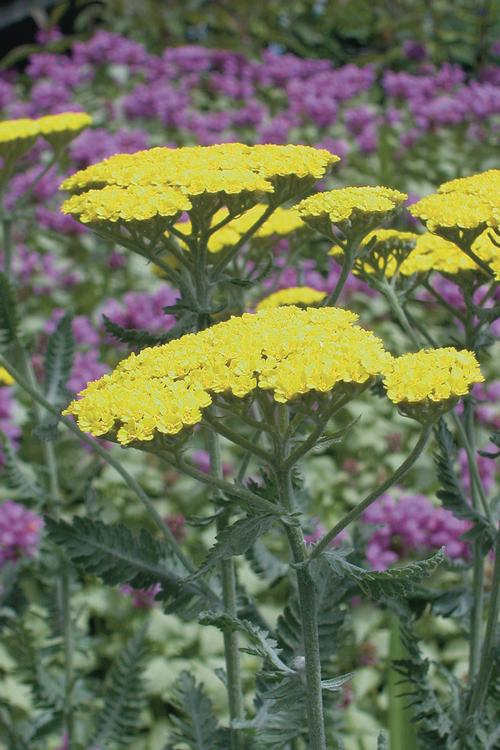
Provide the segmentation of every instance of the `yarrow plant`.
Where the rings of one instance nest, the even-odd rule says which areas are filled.
[[[481,402],[496,393],[493,366],[495,325],[498,319],[499,199],[498,169],[446,182],[410,207],[413,224],[403,210],[409,194],[392,185],[340,186],[330,170],[343,161],[327,147],[289,144],[221,142],[176,147],[160,139],[93,160],[73,138],[92,122],[85,113],[66,112],[1,122],[2,199],[39,149],[42,165],[9,208],[3,199],[3,272],[0,276],[0,393],[8,391],[9,407],[0,416],[6,495],[0,507],[1,622],[23,681],[31,686],[29,716],[14,702],[2,702],[0,737],[14,746],[88,748],[138,747],[322,750],[356,741],[350,709],[364,710],[353,670],[365,663],[362,620],[372,616],[391,635],[377,728],[389,727],[391,748],[418,737],[419,749],[496,747],[500,539],[493,467],[500,443],[494,414]],[[61,173],[62,216],[74,224],[65,259],[84,275],[71,286],[72,311],[56,279],[53,303],[42,302],[45,320],[38,330],[29,315],[34,297],[17,264],[37,222],[35,191],[52,168]],[[115,64],[149,71],[152,90],[178,67],[232,96],[226,58],[206,63],[210,53],[192,47],[155,59],[132,43],[114,51]],[[421,653],[415,624],[424,615],[438,631],[440,617],[453,617],[464,655],[458,670],[432,669]],[[123,104],[130,117],[151,109],[165,125],[190,114],[181,88],[162,101],[141,82]],[[77,48],[60,74],[69,88],[109,48],[107,36]],[[301,74],[295,87],[270,57],[268,77],[287,81],[287,96],[325,126],[337,112],[314,113]],[[315,86],[365,89],[367,72],[349,69],[349,82],[311,62]],[[379,122],[362,105],[351,110],[345,124],[366,148]],[[209,682],[212,701],[190,672],[196,662],[213,666],[222,683]],[[394,74],[383,83],[396,97],[416,82]],[[265,85],[263,68],[245,76],[245,86]],[[54,59],[37,57],[30,66],[54,72]],[[170,679],[168,661],[182,653],[183,667]],[[59,245],[43,235],[39,252],[58,252]],[[443,290],[445,282],[454,284],[459,304],[452,304]],[[341,305],[349,284],[358,292],[348,299],[357,312]],[[72,151],[80,169],[66,172]],[[221,632],[216,646],[206,646],[215,629]],[[289,268],[294,271],[293,283],[282,283]],[[428,80],[418,99],[431,94]],[[418,489],[403,487],[411,476]],[[405,688],[395,686],[395,668]]]

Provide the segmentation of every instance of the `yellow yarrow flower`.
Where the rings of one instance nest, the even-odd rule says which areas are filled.
[[[90,190],[81,194],[74,195],[64,202],[61,209],[63,213],[71,215],[84,224],[88,224],[104,222],[134,222],[149,221],[157,217],[167,218],[176,217],[183,211],[188,210],[192,205],[189,199],[178,190],[167,188],[160,189],[152,186],[131,186],[127,188],[108,186],[99,190]]]
[[[2,367],[0,367],[0,384],[9,385],[13,384],[14,380],[10,374],[11,373],[8,373],[6,369]]]
[[[473,352],[466,350],[458,350],[452,347],[423,350],[414,353],[409,353],[392,360],[385,372],[384,379],[388,398],[399,407],[401,412],[420,421],[431,421],[455,404],[460,397],[468,394],[473,384],[485,381],[480,369],[479,364]]]
[[[157,433],[172,435],[201,421],[204,409],[220,394],[242,398],[258,388],[270,392],[276,401],[284,403],[309,392],[328,393],[337,386],[361,389],[386,369],[391,358],[375,335],[354,325],[357,316],[349,311],[337,308],[309,308],[305,310],[288,306],[232,318],[195,334],[189,334],[162,346],[145,349],[128,357],[110,374],[88,385],[77,401],[72,402],[65,413],[76,415],[80,428],[98,436],[112,434],[122,444],[152,440]]]
[[[277,291],[262,299],[256,306],[256,311],[290,305],[294,305],[307,306],[317,304],[326,298],[326,293],[308,286],[299,286],[297,287],[291,287]]]
[[[333,223],[341,223],[357,217],[378,215],[382,217],[386,214],[391,212],[405,201],[408,196],[398,191],[383,187],[353,187],[341,188],[313,195],[300,202],[297,207],[298,213],[305,221],[320,217],[326,217]]]
[[[35,118],[24,118],[0,122],[0,149],[3,153],[7,145],[18,150],[21,146],[25,150],[30,147],[38,136],[42,136],[51,143],[54,137],[71,134],[72,137],[91,124],[92,120],[91,116],[85,113],[75,112],[70,112]]]
[[[483,273],[475,261],[463,252],[456,244],[437,235],[430,233],[419,235],[414,249],[401,266],[400,272],[405,275],[410,275],[414,273],[428,273],[434,271],[449,275],[456,275],[468,272]],[[496,247],[490,236],[492,230],[487,230],[472,243],[471,248],[476,255],[489,264],[493,269],[496,259],[500,259],[500,248]]]
[[[0,144],[5,144],[25,140],[31,140],[37,137],[39,133],[35,120],[26,118],[12,120],[0,121]]]
[[[160,147],[125,155],[119,154],[78,172],[63,182],[60,189],[78,191],[102,185],[168,185],[180,188],[189,195],[198,195],[204,192],[233,194],[242,191],[274,192],[276,180],[285,177],[314,180],[324,176],[326,172],[339,158],[328,151],[307,146],[247,146],[236,142],[211,146],[185,147],[174,149]]]
[[[441,232],[448,230],[473,230],[482,231],[488,226],[498,226],[498,221],[494,215],[494,198],[484,194],[468,193],[457,191],[433,194],[422,199],[409,207],[410,213],[421,220],[431,232]]]
[[[492,169],[485,172],[462,178],[453,179],[440,185],[438,189],[439,193],[444,193],[457,192],[469,194],[484,195],[486,196],[500,193],[500,169]]]
[[[92,124],[92,118],[89,114],[80,112],[69,112],[44,116],[39,118],[35,121],[40,134],[44,136],[49,136],[53,134],[59,134],[71,132],[79,132]]]

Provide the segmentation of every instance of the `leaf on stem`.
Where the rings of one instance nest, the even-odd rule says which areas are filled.
[[[245,517],[226,527],[219,532],[216,538],[216,542],[209,551],[202,565],[192,578],[196,578],[205,573],[221,561],[236,556],[245,554],[254,544],[257,540],[271,528],[276,521],[276,516],[268,515],[258,515]]]
[[[322,556],[336,576],[340,578],[346,577],[355,581],[363,593],[375,599],[383,599],[387,597],[406,597],[412,594],[417,586],[422,580],[430,575],[441,565],[445,558],[444,549],[441,549],[433,555],[425,560],[412,562],[400,567],[381,572],[369,571],[349,562],[344,554],[339,551],[329,550],[323,552]]]
[[[483,515],[472,507],[464,493],[455,469],[455,464],[457,453],[457,449],[451,433],[446,424],[445,420],[441,417],[435,430],[435,436],[438,448],[434,455],[434,459],[441,488],[437,493],[437,497],[441,500],[443,506],[452,512],[457,518],[470,521],[474,526],[463,537],[470,540],[479,539],[485,551],[489,550],[494,542],[496,530]]]
[[[191,750],[208,750],[219,747],[225,747],[224,738],[225,732],[219,726],[218,721],[214,713],[212,703],[205,692],[203,683],[197,683],[193,675],[183,670],[179,676],[172,699],[177,713],[172,713],[169,718],[175,729],[170,734],[169,741],[163,750],[172,750],[180,743]],[[225,741],[229,743],[228,736]]]
[[[145,627],[143,627],[126,643],[110,673],[107,686],[104,694],[105,698],[104,707],[97,722],[97,730],[90,744],[91,750],[109,746],[109,742],[120,747],[127,747],[140,729],[140,716],[145,702],[142,675],[146,660],[147,650],[145,639]]]

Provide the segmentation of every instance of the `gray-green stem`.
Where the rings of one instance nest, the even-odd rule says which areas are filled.
[[[299,527],[287,525],[286,530],[293,560],[296,565],[296,573],[305,659],[305,696],[307,713],[310,750],[326,750],[326,741],[321,683],[321,668],[316,596],[313,582],[310,577],[306,564],[308,557],[302,532]],[[286,407],[278,406],[280,435],[276,438],[276,471],[280,501],[290,513],[295,511],[291,470],[286,462],[289,451],[288,442],[279,438],[286,435],[288,414]]]
[[[311,559],[319,556],[342,531],[351,523],[359,518],[364,511],[385,492],[404,477],[413,466],[426,447],[432,429],[432,425],[427,425],[423,429],[417,442],[411,452],[390,477],[381,484],[362,501],[358,504],[341,519],[316,545],[310,555]]]
[[[223,635],[227,680],[227,690],[230,720],[241,720],[244,715],[244,711],[238,633],[225,631]],[[223,606],[225,611],[233,618],[237,617],[236,571],[233,558],[221,561],[220,566],[222,584]],[[222,466],[219,439],[218,435],[212,427],[207,429],[207,441],[210,458],[210,466],[212,475],[217,478],[222,478]],[[244,737],[240,730],[230,727],[232,750],[244,750]],[[217,527],[218,532],[226,527],[229,519],[227,513],[223,513],[218,516]],[[216,494],[214,499],[218,499]]]
[[[480,665],[478,674],[473,686],[470,703],[470,713],[473,714],[481,710],[486,696],[493,666],[494,660],[494,655],[500,610],[500,528],[498,529],[495,550],[495,560],[492,583],[492,588],[485,634],[481,655]]]

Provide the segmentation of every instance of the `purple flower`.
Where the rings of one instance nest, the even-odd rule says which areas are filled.
[[[429,499],[420,494],[402,495],[397,498],[386,493],[364,512],[362,518],[363,523],[378,526],[370,535],[366,547],[366,558],[373,570],[385,570],[391,565],[413,554],[422,555],[444,546],[447,555],[452,558],[467,558],[469,553],[468,545],[461,537],[470,529],[470,523],[456,518],[450,511],[439,506],[434,506]]]
[[[154,293],[134,292],[129,292],[124,295],[122,303],[112,298],[105,302],[101,309],[101,314],[105,315],[120,326],[127,328],[145,329],[152,331],[168,331],[175,323],[174,316],[165,314],[163,308],[174,304],[178,297],[178,293],[167,286],[163,286]]]
[[[80,169],[117,153],[131,153],[148,148],[149,144],[149,134],[142,130],[120,131],[112,133],[103,128],[86,129],[70,144],[70,157]]]
[[[128,584],[120,585],[120,591],[125,595],[131,597],[133,607],[140,609],[150,609],[155,606],[156,595],[161,591],[161,583],[156,583],[147,588],[136,589]]]
[[[427,55],[427,50],[425,46],[421,43],[417,42],[413,40],[406,40],[403,44],[403,51],[408,60],[420,62],[426,59]]]
[[[41,533],[43,526],[43,519],[20,504],[9,500],[7,500],[0,504],[0,567],[9,562],[14,562],[20,559],[34,557],[40,544]]]

